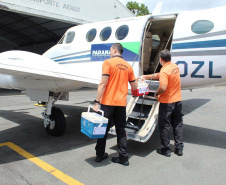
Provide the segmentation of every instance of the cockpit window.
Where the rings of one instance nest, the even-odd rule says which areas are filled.
[[[195,22],[194,22],[191,27],[191,29],[194,33],[198,34],[202,34],[210,32],[214,27],[214,26],[213,22],[212,22],[208,20],[199,20]]]
[[[119,27],[116,32],[116,37],[118,40],[122,40],[128,35],[129,31],[129,27],[127,25],[123,25]]]
[[[111,27],[107,27],[103,29],[100,34],[100,38],[103,42],[104,41],[108,40],[111,35],[112,31]]]
[[[86,40],[89,42],[91,42],[95,39],[97,31],[94,27],[93,29],[89,30],[86,36]]]
[[[65,36],[64,34],[60,40],[59,40],[58,44],[62,44],[64,40]]]
[[[66,38],[66,42],[67,44],[72,42],[73,41],[75,36],[75,32],[68,32]]]

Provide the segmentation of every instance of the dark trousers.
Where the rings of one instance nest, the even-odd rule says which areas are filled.
[[[161,142],[161,149],[165,152],[170,152],[170,125],[172,126],[173,130],[175,144],[175,148],[181,150],[183,150],[184,145],[182,141],[183,133],[183,122],[182,103],[180,102],[176,102],[174,103],[160,103],[159,110],[159,114],[158,121],[160,134]]]
[[[127,160],[128,158],[127,142],[126,131],[125,133],[126,117],[126,107],[116,106],[101,105],[101,110],[105,111],[104,112],[104,117],[109,118],[108,125],[104,138],[98,139],[97,142],[95,149],[96,149],[96,155],[100,157],[102,157],[104,154],[105,153],[106,141],[110,127],[111,127],[111,121],[113,120],[115,125],[117,136],[117,141],[119,152],[119,158],[122,160]]]

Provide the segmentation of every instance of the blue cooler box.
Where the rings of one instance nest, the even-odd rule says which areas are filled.
[[[81,118],[81,132],[88,136],[89,137],[93,139],[94,138],[103,138],[106,132],[108,123],[108,119],[104,117],[103,116],[103,111],[100,112],[102,112],[102,116],[94,112],[89,112],[90,108],[90,106],[88,112],[83,112]]]

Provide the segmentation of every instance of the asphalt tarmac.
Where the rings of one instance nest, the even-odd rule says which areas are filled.
[[[66,102],[62,101],[58,101],[55,105],[65,113],[67,124],[65,134],[59,137],[55,137],[48,135],[43,126],[43,122],[41,114],[44,108],[40,107],[34,106],[35,102],[31,102],[28,97],[16,91],[0,90],[0,100],[1,104],[0,111],[0,184],[39,185],[46,184],[51,185],[66,184],[107,185],[136,185],[140,184],[145,185],[160,185],[164,184],[173,185],[197,185],[226,185],[226,123],[225,119],[226,113],[226,86],[219,86],[193,90],[193,92],[187,91],[182,91],[184,119],[184,155],[180,157],[172,153],[170,158],[155,153],[160,144],[158,128],[154,133],[150,140],[145,143],[140,143],[133,141],[128,141],[128,148],[130,151],[130,166],[124,166],[117,164],[111,162],[111,158],[118,155],[117,148],[116,137],[110,135],[107,141],[106,151],[109,155],[109,158],[99,163],[94,162],[95,156],[95,139],[90,139],[80,132],[80,125],[81,113],[87,111],[87,107],[92,103],[96,96],[96,89],[91,89],[85,88],[76,92],[70,93],[70,101]],[[173,150],[173,137],[171,134],[171,146]]]

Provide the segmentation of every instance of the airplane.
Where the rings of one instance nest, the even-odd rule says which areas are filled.
[[[205,10],[189,11],[177,13],[161,14],[159,4],[157,10],[151,15],[112,20],[102,22],[85,24],[69,28],[57,44],[48,50],[42,55],[29,52],[16,50],[0,53],[0,87],[10,89],[19,89],[24,91],[31,101],[46,102],[47,105],[42,114],[44,121],[44,126],[49,134],[54,136],[63,134],[66,127],[66,123],[64,115],[62,111],[54,105],[57,100],[69,101],[69,92],[78,90],[83,87],[97,87],[99,83],[101,76],[102,65],[104,60],[110,58],[109,53],[110,48],[113,43],[121,43],[124,48],[123,58],[133,66],[134,72],[137,77],[142,75],[155,73],[160,71],[161,67],[159,64],[159,52],[166,48],[170,50],[172,55],[172,61],[179,66],[181,79],[182,89],[187,89],[191,90],[195,88],[224,84],[226,83],[226,24],[224,24],[224,16],[226,13],[226,6],[219,7]],[[150,81],[150,93],[141,97],[132,96],[127,106],[127,135],[129,139],[141,142],[146,142],[151,136],[157,125],[158,103],[153,97],[154,90],[158,85],[158,81]],[[111,127],[110,133],[115,134],[115,128]]]

